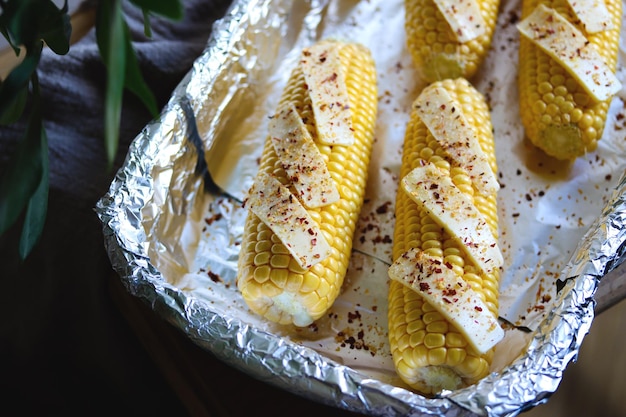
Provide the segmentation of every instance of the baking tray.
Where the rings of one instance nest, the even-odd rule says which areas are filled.
[[[516,73],[518,36],[514,24],[519,18],[520,0],[503,0],[492,47],[473,83],[488,99],[494,124],[501,188],[498,200],[505,268],[501,284],[501,318],[507,337],[498,345],[491,374],[474,386],[428,398],[410,391],[395,374],[386,340],[386,271],[390,262],[393,210],[404,130],[411,103],[425,84],[417,77],[405,46],[402,1],[284,1],[235,0],[224,17],[216,23],[206,48],[172,95],[159,117],[144,128],[131,144],[126,160],[95,209],[103,225],[104,240],[112,264],[130,293],[150,304],[155,312],[185,333],[190,339],[225,362],[261,380],[316,401],[369,415],[513,415],[543,402],[557,389],[564,369],[575,358],[594,317],[594,296],[601,278],[621,264],[623,253],[624,194],[626,155],[623,138],[624,91],[613,100],[604,136],[597,151],[569,164],[556,163],[525,142],[517,107]],[[365,205],[356,232],[353,256],[341,294],[328,315],[304,330],[270,324],[248,311],[234,284],[245,211],[241,203],[257,169],[267,126],[267,115],[271,115],[301,48],[326,37],[360,41],[371,49],[377,64],[379,87],[379,112]],[[621,46],[618,76],[624,83],[623,53]]]

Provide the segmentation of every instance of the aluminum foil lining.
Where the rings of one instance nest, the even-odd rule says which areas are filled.
[[[337,1],[235,0],[222,20],[217,21],[207,46],[159,116],[136,137],[107,194],[97,204],[109,257],[129,292],[151,304],[155,312],[183,331],[191,340],[231,365],[269,383],[314,400],[366,414],[392,416],[515,415],[546,400],[557,388],[565,368],[575,358],[594,317],[594,295],[600,279],[621,263],[624,251],[626,145],[623,140],[625,91],[621,91],[610,106],[608,123],[597,151],[569,165],[557,164],[527,144],[519,121],[516,80],[518,35],[514,24],[520,17],[521,0],[502,0],[492,48],[473,84],[486,95],[493,114],[501,187],[498,203],[505,267],[501,284],[501,314],[506,331],[505,340],[497,346],[491,374],[474,386],[428,398],[412,392],[396,377],[387,344],[386,311],[387,270],[391,255],[393,212],[404,130],[411,104],[424,84],[416,74],[405,46],[403,0]],[[268,121],[301,48],[327,36],[358,41],[369,47],[376,61],[379,81],[379,112],[365,204],[357,228],[351,264],[341,294],[327,316],[306,329],[295,329],[266,322],[248,310],[235,287],[236,265],[246,212],[240,204],[257,170]],[[624,52],[622,39],[618,76],[625,85]]]

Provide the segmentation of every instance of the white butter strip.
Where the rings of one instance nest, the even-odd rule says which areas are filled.
[[[415,101],[413,106],[431,133],[450,157],[460,166],[466,170],[477,190],[484,195],[490,195],[495,193],[500,189],[499,184],[484,152],[481,147],[476,133],[467,120],[460,105],[454,101],[445,88],[431,86],[426,88]]]
[[[486,24],[484,20],[479,6],[477,0],[435,0],[436,5],[450,26],[456,37],[459,42],[464,43],[477,38],[485,33],[486,29]]]
[[[621,89],[621,84],[614,74],[606,64],[595,48],[580,31],[556,11],[543,5],[539,5],[530,15],[517,25],[518,31],[563,66],[583,87],[592,97],[599,101],[603,101],[610,98]]]
[[[477,292],[466,282],[454,272],[451,265],[447,265],[439,258],[428,255],[418,249],[413,248],[399,257],[391,266],[388,271],[390,278],[403,284],[416,291],[443,316],[453,324],[466,338],[473,348],[481,354],[486,352],[497,344],[504,336],[504,331]]]
[[[274,232],[302,268],[308,269],[331,255],[331,249],[318,225],[310,216],[304,207],[293,194],[274,177],[266,173],[260,172],[249,191],[245,204],[254,214]]]
[[[274,149],[293,186],[297,191],[302,202],[306,207],[313,208],[329,205],[339,200],[340,196],[337,188],[328,170],[323,157],[293,104],[275,115],[269,122],[269,132]]]
[[[318,134],[318,139],[321,143],[329,145],[352,145],[355,140],[347,87],[340,60],[340,47],[334,43],[328,42],[323,42],[302,50],[301,64],[311,100]]]
[[[449,233],[451,237],[464,247],[468,255],[479,269],[485,273],[491,272],[503,266],[503,258],[495,238],[483,216],[470,199],[455,186],[451,179],[431,163],[416,168],[407,174],[401,181],[402,188],[415,203],[427,210],[436,222]]]
[[[568,0],[568,2],[575,14],[584,26],[587,33],[595,33],[612,29],[613,27],[611,16],[607,8],[604,0]]]

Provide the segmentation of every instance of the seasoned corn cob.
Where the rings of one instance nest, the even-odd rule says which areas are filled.
[[[450,78],[464,77],[471,78],[476,72],[487,53],[489,49],[496,22],[500,0],[477,0],[484,26],[482,33],[477,37],[471,40],[461,41],[436,4],[435,0],[405,0],[405,25],[408,47],[419,74],[428,82]],[[469,16],[470,20],[475,20],[473,16]]]
[[[315,94],[306,82],[302,63],[294,69],[279,103],[278,110],[294,108],[313,139],[339,192],[339,200],[331,204],[306,210],[321,230],[330,247],[330,256],[309,268],[300,265],[287,249],[290,242],[282,242],[274,232],[251,211],[247,216],[239,260],[237,284],[245,301],[253,311],[274,322],[299,326],[307,326],[324,314],[339,294],[348,265],[351,252],[353,235],[363,202],[377,109],[377,84],[374,62],[368,50],[361,45],[334,41],[324,41],[320,45],[338,49],[341,69],[348,95],[354,141],[350,146],[321,144],[319,136],[324,127],[316,123],[311,96]],[[288,187],[290,179],[268,136],[261,159],[259,172],[269,174]]]
[[[521,35],[519,55],[519,74],[520,114],[526,135],[534,145],[541,149],[547,154],[562,160],[570,160],[596,149],[598,141],[602,137],[611,98],[600,101],[593,98],[574,77],[555,60],[525,37]],[[605,0],[611,28],[592,33],[587,32],[576,16],[567,0],[524,0],[521,17],[526,18],[541,4],[555,10],[581,31],[590,43],[597,51],[611,71],[616,71],[620,27],[622,18],[622,0]]]
[[[493,355],[493,348],[482,354],[474,350],[460,330],[448,320],[430,303],[426,302],[420,293],[392,278],[390,282],[388,319],[390,345],[395,367],[400,377],[415,390],[427,395],[436,393],[444,389],[455,389],[472,384],[487,375]],[[441,264],[451,269],[480,296],[495,320],[498,314],[499,267],[483,274],[469,258],[465,247],[453,238],[424,208],[419,206],[400,188],[396,201],[396,220],[393,248],[394,261],[406,255],[407,251],[416,250],[433,259],[439,259]],[[433,163],[444,177],[449,178],[480,212],[487,224],[486,228],[497,241],[498,227],[496,200],[496,188],[491,187],[487,193],[480,193],[467,170],[455,162],[421,119],[414,106],[406,131],[400,176],[404,178],[417,168]],[[477,138],[490,170],[496,172],[495,148],[489,111],[482,95],[470,85],[466,79],[437,81],[425,89],[442,88],[459,104],[469,123],[475,130]]]

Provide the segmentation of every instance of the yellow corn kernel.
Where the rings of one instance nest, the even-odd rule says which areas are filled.
[[[411,54],[415,65],[422,78],[429,82],[451,78],[463,77],[470,78],[474,75],[488,52],[495,27],[500,0],[477,0],[487,29],[484,34],[473,40],[461,44],[433,0],[405,0],[405,25],[408,48]]]
[[[361,45],[334,41],[324,41],[334,48],[339,48],[341,64],[347,87],[355,137],[355,144],[348,146],[328,146],[317,142],[317,132],[310,98],[302,69],[298,66],[293,71],[279,103],[278,108],[294,105],[319,149],[336,184],[341,197],[336,203],[319,208],[307,209],[310,216],[319,226],[332,248],[331,255],[308,270],[301,268],[277,237],[257,216],[250,212],[246,220],[238,268],[237,285],[244,299],[252,311],[280,324],[293,324],[297,326],[307,326],[322,316],[332,304],[338,295],[347,269],[352,247],[352,239],[363,201],[377,109],[377,84],[374,62],[368,50]],[[268,137],[262,155],[259,171],[270,173],[285,185],[289,181]]]
[[[391,279],[388,299],[389,307],[388,317],[390,346],[399,376],[414,389],[426,395],[434,394],[444,389],[456,389],[473,384],[487,375],[493,352],[481,355],[474,351],[460,332],[429,304],[423,301],[418,293],[396,281]],[[458,274],[471,283],[472,287],[481,294],[492,313],[497,317],[498,303],[499,270],[491,274],[482,274],[474,267],[462,248],[403,192],[398,192],[396,203],[396,222],[394,234],[393,258],[396,259],[411,248],[418,248],[434,256],[444,257]],[[406,131],[400,175],[400,179],[420,164],[436,162],[439,167],[450,172],[452,180],[474,201],[478,209],[485,217],[493,233],[498,237],[496,195],[482,195],[471,183],[464,169],[445,159],[445,153],[414,111],[410,118]],[[483,96],[464,79],[438,81],[434,84],[446,89],[457,102],[462,103],[464,113],[472,115],[471,122],[478,133],[478,139],[493,171],[497,171],[492,125],[488,108]],[[409,343],[404,343],[404,336],[410,332],[416,332],[409,336]],[[410,366],[404,357],[411,357],[415,366]]]
[[[596,102],[572,76],[567,73],[559,64],[522,35],[520,39],[518,80],[520,96],[520,114],[526,135],[533,144],[552,157],[563,160],[571,160],[595,150],[603,132],[610,100]],[[611,17],[612,29],[594,33],[586,33],[566,0],[523,0],[522,18],[526,17],[540,4],[555,9],[583,32],[591,44],[595,47],[610,69],[616,71],[620,29],[622,17],[622,0],[604,0]]]

